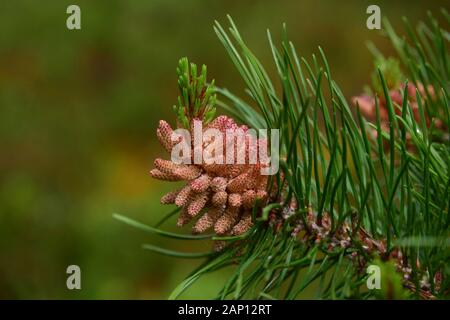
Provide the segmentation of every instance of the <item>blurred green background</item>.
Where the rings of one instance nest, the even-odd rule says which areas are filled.
[[[232,14],[243,36],[271,74],[275,71],[266,39],[266,28],[270,28],[275,38],[279,38],[282,23],[287,22],[289,34],[301,55],[310,56],[320,44],[327,54],[334,76],[348,97],[359,93],[368,81],[374,64],[364,42],[372,39],[386,54],[393,50],[379,32],[366,29],[366,6],[376,3],[395,26],[401,26],[401,16],[406,15],[413,21],[425,18],[428,9],[436,14],[446,1],[259,1],[174,1],[170,0],[86,1],[15,1],[1,1],[0,8],[0,293],[0,299],[86,298],[91,299],[163,299],[199,262],[165,257],[141,249],[141,243],[151,243],[178,250],[191,251],[207,251],[210,243],[173,242],[135,230],[112,219],[112,212],[118,212],[149,224],[155,223],[172,208],[159,206],[159,197],[174,186],[150,178],[148,174],[154,158],[165,154],[157,142],[155,131],[159,119],[174,120],[171,109],[177,96],[175,68],[180,57],[187,56],[194,62],[208,64],[210,78],[215,78],[218,85],[242,95],[243,85],[211,27],[216,18],[226,25],[226,13]],[[203,279],[185,294],[183,298],[212,298],[229,274],[225,270]],[[82,272],[82,290],[69,291],[66,287],[66,267],[71,264],[80,265]],[[71,4],[80,5],[82,30],[69,31],[66,27],[66,7]],[[175,230],[173,221],[165,225],[168,230]]]

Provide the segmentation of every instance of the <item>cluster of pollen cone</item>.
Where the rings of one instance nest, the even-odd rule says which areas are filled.
[[[161,198],[161,204],[174,204],[181,209],[176,225],[181,226],[193,221],[193,234],[203,233],[212,228],[217,235],[239,235],[252,228],[252,210],[257,200],[266,201],[268,197],[266,190],[267,186],[268,175],[261,175],[261,168],[265,166],[258,159],[254,162],[249,161],[251,149],[256,147],[263,141],[246,134],[244,144],[234,143],[234,158],[238,155],[240,151],[244,151],[246,161],[242,164],[213,163],[202,160],[200,164],[177,164],[170,160],[156,159],[154,163],[155,167],[150,173],[153,178],[168,181],[186,181],[185,185],[179,189],[168,193]],[[223,137],[223,159],[227,158],[224,152],[229,152],[226,147],[225,137],[227,132],[240,129],[244,132],[248,131],[247,126],[239,126],[230,118],[226,116],[218,116],[202,130],[213,129],[219,130]],[[172,136],[173,130],[167,122],[161,120],[157,132],[158,139],[163,146],[170,154],[175,144]],[[218,141],[203,141],[203,148]],[[192,146],[192,155],[195,148]]]

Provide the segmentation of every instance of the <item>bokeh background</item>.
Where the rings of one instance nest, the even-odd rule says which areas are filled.
[[[212,29],[215,18],[226,25],[226,14],[231,14],[245,39],[273,76],[275,71],[266,37],[266,29],[270,28],[275,39],[279,38],[283,22],[287,23],[289,34],[301,55],[308,56],[322,46],[327,54],[334,76],[348,97],[358,93],[370,79],[373,63],[365,42],[371,39],[385,54],[393,53],[389,43],[380,33],[366,28],[366,7],[378,3],[383,17],[388,17],[395,26],[402,26],[400,17],[407,15],[411,21],[426,18],[427,9],[438,14],[438,8],[449,4],[444,1],[297,1],[293,0],[261,1],[240,0],[202,1],[147,0],[55,1],[16,0],[0,2],[0,299],[163,299],[200,262],[166,257],[141,249],[141,243],[150,243],[184,251],[206,251],[211,244],[170,241],[135,230],[113,219],[112,213],[117,212],[152,225],[172,209],[159,205],[159,197],[173,186],[150,178],[148,172],[155,157],[164,154],[154,134],[159,119],[175,120],[171,108],[177,97],[175,68],[180,57],[187,56],[194,62],[208,64],[209,78],[215,78],[218,85],[242,95],[243,84]],[[212,298],[225,280],[230,270],[224,270],[204,278],[182,297],[187,298]],[[80,265],[82,272],[82,290],[69,291],[66,287],[66,267],[71,264]],[[66,7],[71,4],[80,5],[82,30],[69,31],[66,27]],[[167,230],[175,230],[173,221],[165,226]]]

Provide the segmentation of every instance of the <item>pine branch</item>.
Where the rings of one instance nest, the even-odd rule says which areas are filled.
[[[298,56],[284,29],[281,43],[276,47],[268,31],[268,39],[282,90],[278,92],[261,63],[246,45],[232,19],[228,16],[230,26],[227,32],[217,21],[214,30],[246,85],[248,97],[244,100],[221,88],[214,90],[222,97],[218,104],[242,122],[255,128],[280,129],[280,171],[267,186],[269,197],[253,206],[251,214],[253,224],[242,233],[213,238],[222,250],[213,254],[174,290],[170,298],[176,298],[201,276],[232,264],[236,269],[220,291],[218,298],[296,299],[313,283],[319,283],[318,298],[448,298],[450,283],[450,271],[446,264],[449,260],[450,190],[449,100],[450,76],[448,49],[449,35],[430,14],[428,25],[420,22],[415,33],[406,21],[409,40],[399,37],[385,20],[385,28],[402,63],[393,58],[382,59],[378,51],[376,78],[372,77],[374,97],[367,95],[356,97],[350,104],[332,77],[330,67],[322,49],[309,60]],[[198,78],[194,66],[189,69],[187,60],[181,60],[179,69],[181,96],[177,109],[179,121],[188,129],[191,119],[197,118],[209,120],[214,100],[212,89],[200,90],[206,84],[206,71]],[[373,263],[383,266],[385,287],[395,291],[369,292],[365,286],[366,266]],[[196,257],[204,254],[170,253],[174,255]],[[148,247],[163,254],[165,249]],[[166,168],[168,174],[177,175],[172,171]],[[175,237],[180,235],[161,233]],[[448,19],[447,11],[442,13]]]

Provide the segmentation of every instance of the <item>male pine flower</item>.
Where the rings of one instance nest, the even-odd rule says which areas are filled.
[[[203,161],[201,164],[178,164],[171,161],[158,158],[154,162],[155,168],[149,173],[156,179],[168,181],[186,181],[186,185],[177,190],[169,192],[161,198],[161,204],[174,204],[182,209],[177,222],[177,226],[182,226],[194,220],[193,233],[202,233],[212,228],[217,235],[236,235],[243,234],[253,226],[252,210],[257,200],[268,201],[267,184],[268,176],[260,174],[260,170],[264,165],[259,162],[252,164],[208,164]],[[219,116],[206,126],[204,130],[212,128],[217,129],[225,136],[227,130],[234,129],[241,129],[246,132],[247,128],[236,124],[233,119],[226,116]],[[168,152],[172,151],[173,144],[171,139],[173,130],[167,122],[161,120],[157,132],[160,143]],[[249,159],[250,143],[245,145],[246,159]],[[257,146],[261,140],[256,140]]]
[[[202,126],[202,133],[209,129],[218,130],[224,138],[230,130],[244,132],[245,142],[237,145],[233,144],[233,158],[237,160],[238,153],[244,151],[245,160],[243,165],[237,161],[222,164],[203,160],[199,163],[191,164],[181,164],[168,160],[158,158],[154,162],[155,168],[150,171],[151,177],[166,181],[185,181],[186,185],[161,197],[161,204],[173,204],[181,208],[177,223],[178,227],[194,221],[192,233],[203,233],[210,229],[219,235],[239,235],[244,233],[252,227],[252,210],[258,199],[263,203],[268,201],[267,185],[268,175],[261,175],[261,168],[268,167],[260,161],[249,161],[251,152],[255,153],[265,140],[255,138],[249,135],[247,126],[238,126],[232,118],[225,116],[214,117],[216,96],[214,92],[214,81],[208,84],[206,80],[206,66],[202,66],[199,73],[196,65],[188,62],[187,58],[181,58],[177,70],[180,95],[178,99],[178,103],[174,108],[177,118],[177,127],[189,130],[191,137],[195,135],[195,124],[200,122]],[[176,145],[182,141],[182,137],[173,141],[174,131],[166,121],[160,120],[156,133],[160,143],[170,154]],[[202,147],[215,146],[216,139],[207,143],[202,139]],[[225,151],[229,153],[228,146],[222,148],[223,159],[227,159]],[[223,247],[223,242],[217,242],[215,248],[219,249]],[[190,146],[190,154],[195,155],[195,147]],[[226,146],[227,141],[225,137],[221,142]],[[233,137],[233,142],[237,142],[237,137]]]

